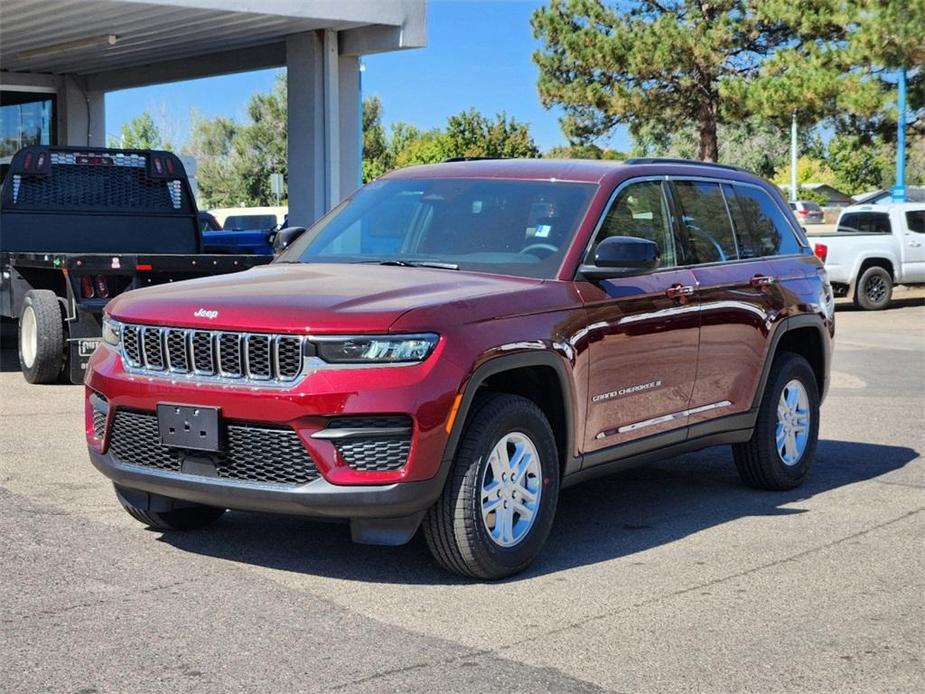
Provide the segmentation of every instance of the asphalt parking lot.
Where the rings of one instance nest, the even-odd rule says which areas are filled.
[[[448,692],[515,691],[909,692],[925,690],[925,459],[925,292],[896,292],[900,300],[884,313],[863,313],[839,305],[832,389],[825,405],[816,465],[806,486],[789,494],[752,491],[739,485],[728,449],[717,447],[565,491],[548,548],[530,572],[504,583],[474,584],[445,575],[432,565],[422,539],[398,549],[352,545],[346,527],[230,512],[213,528],[188,534],[148,532],[119,508],[108,482],[93,470],[85,454],[81,387],[27,385],[18,372],[9,335],[4,339],[0,394],[0,690],[11,692],[443,691]]]

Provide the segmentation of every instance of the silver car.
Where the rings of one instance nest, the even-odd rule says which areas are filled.
[[[823,223],[824,214],[822,208],[816,203],[812,201],[801,201],[791,202],[789,204],[796,215],[801,224],[807,225],[810,224],[819,224]]]

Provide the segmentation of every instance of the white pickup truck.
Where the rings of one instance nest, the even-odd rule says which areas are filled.
[[[885,308],[890,302],[894,284],[925,284],[925,203],[888,203],[882,204],[849,206],[842,211],[838,220],[836,233],[806,235],[814,245],[815,254],[824,261],[828,276],[836,295],[851,297],[860,309],[877,310]]]

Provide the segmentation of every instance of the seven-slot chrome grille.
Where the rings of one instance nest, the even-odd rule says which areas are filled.
[[[171,376],[178,375],[197,380],[238,380],[265,385],[288,385],[296,381],[303,373],[303,336],[279,335],[146,326],[121,324],[122,355],[129,370],[152,375]]]

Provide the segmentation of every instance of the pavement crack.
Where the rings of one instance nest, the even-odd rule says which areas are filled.
[[[117,599],[121,602],[125,597],[125,593],[121,593],[118,597],[107,597],[59,607],[41,610],[11,618],[0,619],[1,624],[14,624],[24,621],[28,621],[40,617],[56,616],[74,611],[79,609],[97,607],[110,603]],[[133,591],[129,594],[136,596],[141,596],[193,583],[201,580],[204,576],[195,577],[171,582]]]
[[[718,585],[791,562],[797,561],[803,558],[903,521],[913,516],[923,512],[925,508],[918,508],[892,519],[818,546],[769,562],[744,570],[681,589],[660,595],[614,610],[586,617],[566,625],[524,638],[487,652],[495,654],[529,643],[620,614],[676,597]]]

